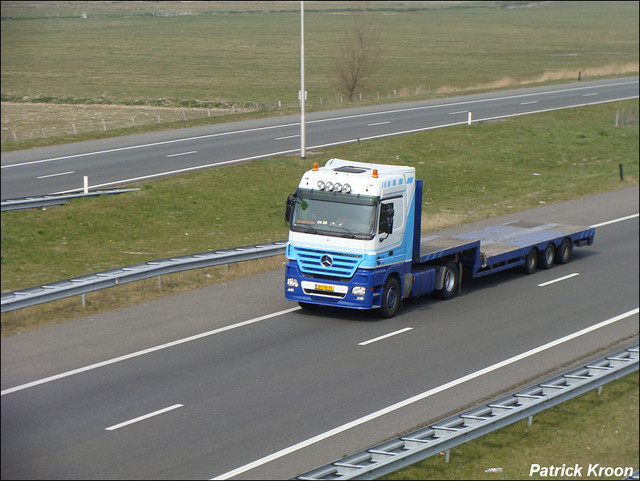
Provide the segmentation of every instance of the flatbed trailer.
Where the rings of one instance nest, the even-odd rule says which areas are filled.
[[[433,235],[421,239],[419,257],[413,261],[418,264],[430,263],[439,258],[460,254],[463,270],[475,278],[485,276],[499,271],[522,266],[526,272],[533,272],[539,263],[540,267],[549,268],[553,262],[566,263],[569,259],[573,247],[594,244],[595,228],[551,223],[543,223],[517,220],[509,223],[448,237]]]

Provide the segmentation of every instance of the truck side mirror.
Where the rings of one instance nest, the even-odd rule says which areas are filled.
[[[386,204],[381,204],[380,216],[379,227],[379,233],[385,233],[389,235],[393,232],[393,228],[394,212],[393,204],[388,203]]]
[[[287,224],[290,222],[293,209],[294,206],[297,200],[297,194],[294,193],[289,195],[286,202],[285,215],[285,221]]]

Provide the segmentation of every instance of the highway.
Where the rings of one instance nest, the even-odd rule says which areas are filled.
[[[180,173],[250,161],[254,159],[300,152],[300,115],[285,116],[181,129],[3,153],[1,157],[1,191],[3,200],[51,194],[83,191],[85,175],[91,190],[102,190]],[[308,113],[305,121],[306,151],[334,145],[457,125],[477,122],[634,98],[638,98],[638,76],[510,90],[440,99]]]
[[[1,339],[1,385],[2,391],[0,476],[4,479],[286,479],[426,423],[539,378],[551,377],[553,370],[638,342],[639,269],[638,186],[534,209],[443,231],[447,235],[520,219],[596,227],[595,245],[576,248],[571,262],[527,275],[509,271],[462,284],[462,295],[447,302],[428,297],[406,301],[402,313],[383,321],[370,313],[332,310],[303,311],[283,298],[283,270],[273,271]],[[538,347],[568,336],[565,342],[542,350]],[[514,360],[515,356],[531,351],[525,359]]]

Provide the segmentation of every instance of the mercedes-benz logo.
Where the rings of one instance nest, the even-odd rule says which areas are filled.
[[[321,264],[326,268],[328,268],[332,266],[333,262],[333,260],[331,256],[327,254],[326,254],[322,256],[320,260]]]

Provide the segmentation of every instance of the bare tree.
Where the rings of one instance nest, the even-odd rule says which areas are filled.
[[[367,2],[358,2],[351,7],[352,24],[345,33],[340,43],[336,60],[336,67],[340,91],[345,94],[348,99],[352,101],[357,91],[362,91],[366,85],[379,62],[380,49],[379,44],[379,29],[371,13],[366,10]]]

